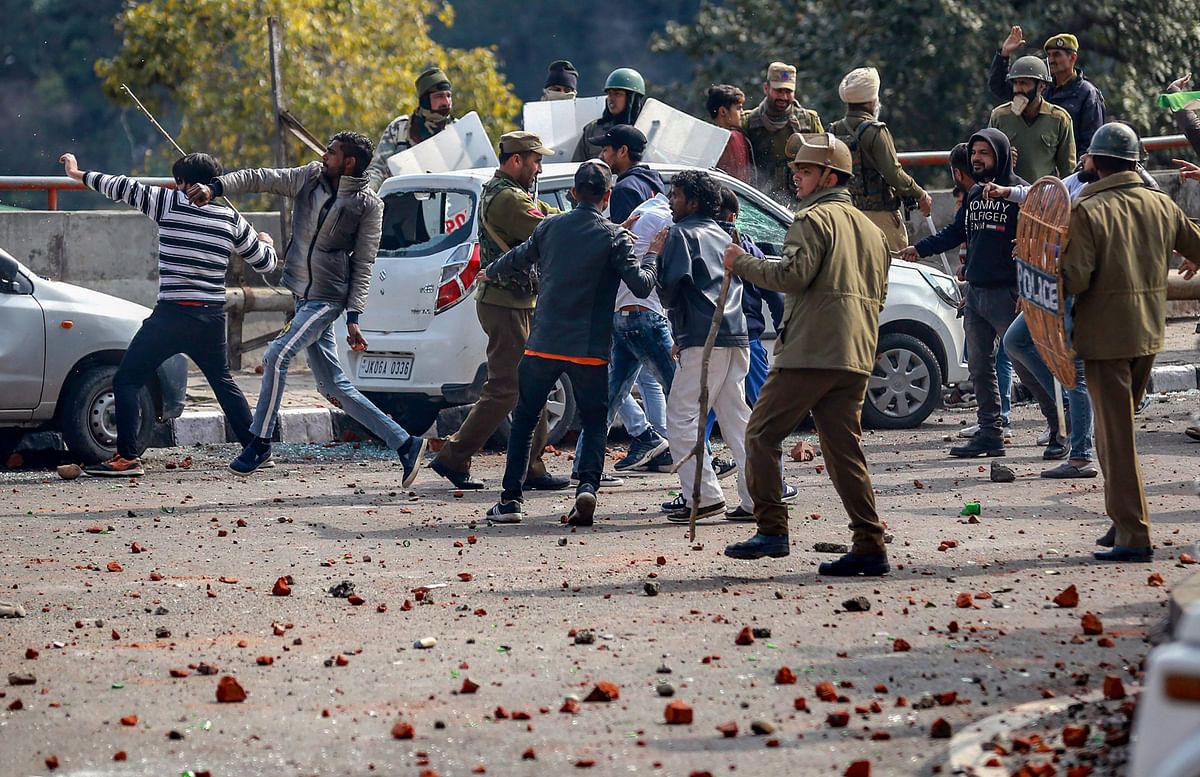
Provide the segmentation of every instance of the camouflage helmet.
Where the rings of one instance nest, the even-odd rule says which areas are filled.
[[[1018,58],[1011,67],[1006,80],[1010,82],[1019,78],[1027,78],[1050,83],[1052,80],[1050,76],[1047,63],[1037,56],[1028,55]]]
[[[789,166],[794,172],[797,165],[809,164],[827,168],[849,175],[853,175],[853,162],[850,150],[846,144],[830,133],[816,133],[812,134],[794,135],[789,141],[799,138],[798,149]]]
[[[1121,122],[1109,122],[1100,127],[1094,134],[1087,152],[1090,156],[1103,156],[1132,161],[1141,161],[1141,145],[1138,137],[1132,128]]]
[[[622,67],[615,70],[610,73],[605,83],[604,89],[622,89],[642,96],[646,95],[644,79],[639,72],[631,68]]]

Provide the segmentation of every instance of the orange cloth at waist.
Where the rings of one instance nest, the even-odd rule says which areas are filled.
[[[595,357],[582,357],[561,355],[539,352],[526,349],[523,355],[555,360],[564,361],[577,364],[589,366],[603,366],[607,364],[607,360]]]

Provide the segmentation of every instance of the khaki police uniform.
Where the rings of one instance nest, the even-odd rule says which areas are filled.
[[[1073,207],[1061,269],[1064,292],[1075,295],[1073,345],[1083,364],[1094,411],[1098,454],[1104,478],[1106,513],[1115,524],[1115,545],[1132,548],[1150,548],[1150,515],[1137,459],[1134,412],[1147,390],[1155,354],[1163,348],[1169,259],[1174,249],[1194,262],[1200,261],[1200,230],[1167,195],[1146,188],[1137,172],[1121,172],[1086,186]]]
[[[531,330],[536,294],[532,281],[506,285],[480,281],[475,294],[477,318],[488,337],[487,356],[487,377],[479,397],[459,429],[448,438],[435,459],[455,472],[469,472],[473,455],[480,450],[518,403],[517,371]],[[559,211],[546,203],[534,200],[531,193],[501,170],[497,170],[491,180],[484,184],[480,204],[480,240],[481,266],[485,268],[510,249],[524,242],[545,217]],[[545,411],[535,431],[527,479],[543,477],[547,472],[542,456],[548,433],[547,417]],[[501,137],[501,152],[542,149],[541,153],[551,153],[532,132],[514,132]]]
[[[821,133],[824,129],[817,112],[803,107],[794,100],[784,116],[774,118],[765,112],[771,100],[766,96],[758,106],[744,114],[742,128],[750,144],[756,173],[755,186],[782,203],[790,205],[795,203],[795,190],[788,164],[794,155],[788,152],[788,140],[797,133]],[[767,69],[767,84],[772,88],[786,88],[796,91],[796,67],[775,61]]]
[[[818,191],[802,201],[786,237],[782,260],[761,260],[747,254],[736,258],[733,271],[747,282],[785,293],[785,311],[770,374],[753,409],[746,432],[748,485],[760,534],[781,536],[788,534],[788,510],[783,500],[779,466],[783,441],[811,412],[815,420],[827,470],[850,518],[854,554],[885,554],[883,535],[861,441],[861,412],[870,374],[874,368],[879,316],[886,295],[889,254],[884,234],[855,207],[845,186]]]
[[[926,193],[903,168],[899,161],[890,130],[871,113],[864,110],[852,109],[841,119],[832,124],[829,130],[850,148],[854,165],[854,175],[847,186],[854,204],[885,234],[890,252],[899,252],[908,245],[908,232],[901,211],[904,198],[921,199]]]

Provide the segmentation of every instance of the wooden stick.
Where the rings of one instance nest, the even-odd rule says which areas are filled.
[[[696,467],[692,493],[692,507],[689,519],[689,542],[694,542],[696,534],[696,522],[698,514],[705,446],[705,435],[708,411],[708,375],[711,355],[723,318],[724,309],[732,277],[732,271],[727,268],[724,273],[716,304],[712,322],[703,347],[700,377],[699,409],[696,445],[688,456],[696,456]]]

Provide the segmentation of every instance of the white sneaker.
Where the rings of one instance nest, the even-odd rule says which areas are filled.
[[[977,424],[959,430],[957,437],[969,439],[973,437],[979,432],[979,425]],[[1003,426],[1002,431],[1002,437],[1006,442],[1013,440],[1013,434],[1010,426]],[[1045,442],[1038,443],[1044,446]]]

